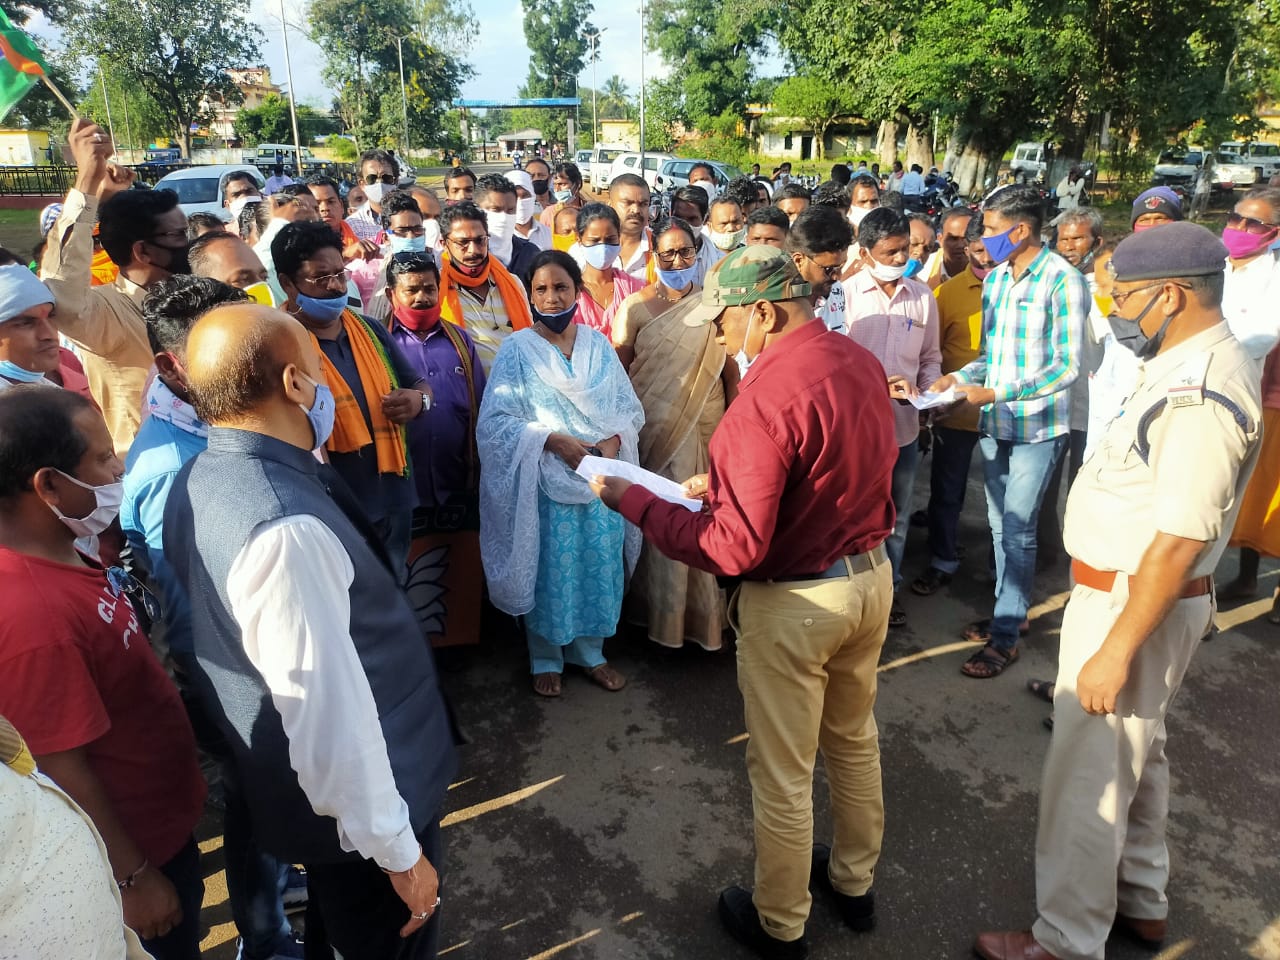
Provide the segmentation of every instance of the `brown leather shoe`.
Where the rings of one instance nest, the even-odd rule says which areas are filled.
[[[1035,939],[1030,930],[1016,931],[984,932],[978,936],[974,945],[974,952],[985,960],[1059,960],[1043,948]]]
[[[1113,927],[1113,931],[1122,933],[1151,949],[1157,949],[1162,946],[1167,934],[1167,919],[1148,919],[1129,917],[1117,914]]]

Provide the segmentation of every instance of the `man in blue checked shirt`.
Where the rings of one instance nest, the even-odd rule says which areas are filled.
[[[1044,208],[1039,192],[1031,186],[1011,186],[990,197],[983,208],[983,244],[997,265],[984,281],[982,350],[976,360],[933,384],[933,391],[955,387],[968,403],[982,408],[980,427],[989,518],[997,560],[994,615],[966,626],[964,637],[985,645],[961,667],[964,675],[976,678],[996,677],[1017,658],[1019,636],[1028,629],[1026,619],[1035,568],[1037,516],[1051,475],[1068,442],[1070,387],[1079,373],[1078,347],[1089,312],[1090,292],[1084,278],[1074,267],[1041,243]]]

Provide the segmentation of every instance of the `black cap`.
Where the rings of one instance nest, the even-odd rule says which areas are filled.
[[[1124,282],[1213,275],[1224,272],[1228,253],[1221,239],[1204,227],[1186,220],[1162,225],[1128,236],[1117,245],[1111,260],[1111,272],[1116,280]]]

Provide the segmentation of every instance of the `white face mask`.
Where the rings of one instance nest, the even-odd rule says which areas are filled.
[[[505,266],[509,265],[513,252],[513,239],[515,224],[515,215],[511,214],[486,211],[486,217],[489,234],[489,252]]]
[[[532,197],[517,200],[516,222],[520,224],[526,224],[531,222],[536,211],[537,207],[537,203],[536,198]]]
[[[238,222],[239,217],[246,206],[250,203],[261,203],[262,197],[256,196],[244,196],[238,197],[230,202],[227,207],[233,223]]]
[[[52,512],[80,539],[94,538],[105,531],[118,516],[123,498],[123,484],[119,481],[98,486],[86,483],[60,470],[55,469],[60,475],[78,486],[94,492],[96,505],[93,511],[84,518],[76,518],[65,516],[57,507],[50,505]]]
[[[711,181],[697,181],[691,185],[702,189],[707,194],[709,202],[717,197],[719,193],[719,187]]]
[[[853,206],[850,210],[848,217],[851,224],[855,227],[859,226],[862,221],[871,209]]]
[[[884,264],[876,260],[868,254],[869,264],[868,270],[876,280],[887,283],[898,281],[905,275],[908,264],[896,265]]]
[[[440,228],[436,220],[428,219],[423,221],[425,246],[429,250],[438,250],[442,247]]]
[[[380,204],[388,186],[380,181],[371,184],[365,185],[364,190],[368,201],[375,204]]]
[[[723,233],[708,229],[707,234],[714,246],[718,249],[726,252],[734,250],[741,245],[746,233],[745,228],[733,232]]]
[[[735,355],[735,361],[738,367],[741,380],[745,378],[750,367],[755,361],[759,359],[760,353],[753,358],[748,358],[744,348],[749,336],[752,322],[754,321],[754,309],[749,319],[747,328],[744,334],[743,345]]]

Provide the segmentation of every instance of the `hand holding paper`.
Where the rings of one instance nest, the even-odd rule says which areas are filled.
[[[575,470],[578,474],[588,480],[595,476],[616,477],[641,486],[665,501],[681,505],[693,512],[698,512],[702,505],[701,501],[688,498],[682,486],[666,478],[625,461],[597,457],[588,455],[583,457]]]

